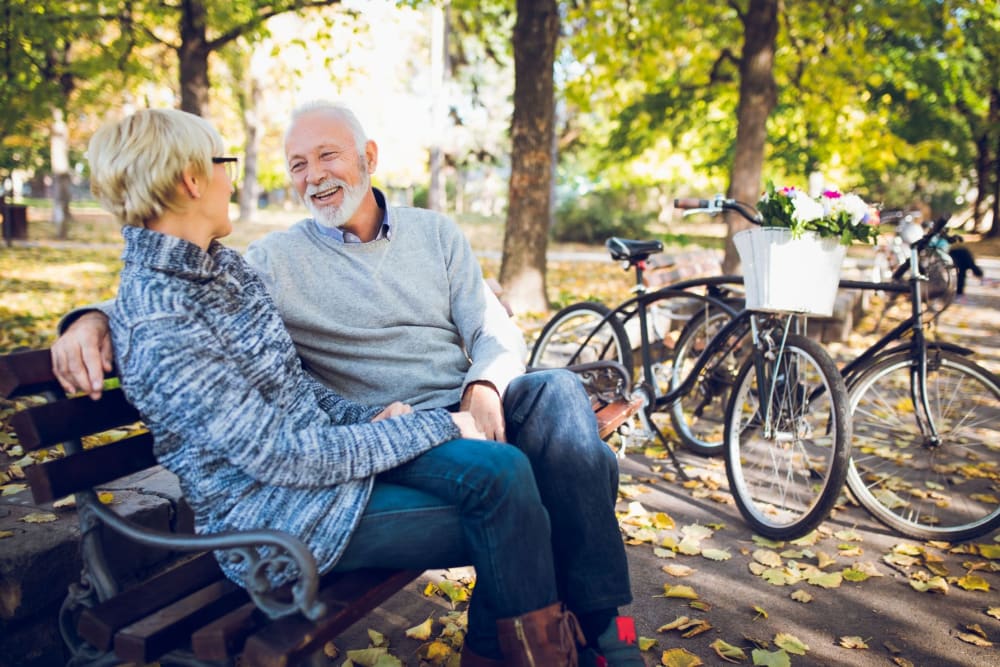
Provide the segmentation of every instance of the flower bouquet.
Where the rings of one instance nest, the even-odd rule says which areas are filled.
[[[776,188],[772,182],[768,182],[765,193],[756,206],[765,219],[764,226],[789,228],[794,238],[801,238],[805,231],[815,232],[822,238],[837,238],[842,245],[849,245],[854,242],[875,243],[878,235],[878,218],[871,214],[871,207],[855,194],[844,194],[834,190],[826,190],[818,197],[811,197],[803,191],[793,187]]]
[[[840,273],[847,246],[855,241],[875,242],[879,227],[870,223],[869,206],[857,195],[828,191],[815,199],[795,188],[776,188],[769,181],[765,194],[757,204],[765,224],[735,234],[733,240],[742,261],[747,308],[766,311],[795,312],[824,316],[832,315]]]

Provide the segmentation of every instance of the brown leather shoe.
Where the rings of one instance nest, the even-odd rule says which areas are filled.
[[[504,655],[504,664],[510,667],[578,667],[577,644],[585,644],[585,639],[574,614],[566,609],[560,602],[547,607],[512,618],[502,619],[497,622],[499,642]]]

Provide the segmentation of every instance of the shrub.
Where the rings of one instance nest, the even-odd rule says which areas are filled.
[[[578,197],[565,200],[558,206],[551,232],[552,239],[559,242],[602,243],[611,236],[621,236],[633,238],[642,238],[648,236],[648,225],[656,220],[656,211],[645,210],[636,202],[638,198],[633,190],[618,190],[594,191]]]

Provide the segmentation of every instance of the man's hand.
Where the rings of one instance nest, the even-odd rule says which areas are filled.
[[[460,409],[471,413],[479,429],[484,433],[486,438],[506,443],[505,423],[501,398],[493,385],[486,382],[473,382],[466,386],[460,405]]]
[[[101,397],[104,375],[112,370],[113,352],[107,316],[99,311],[91,311],[79,317],[57,340],[51,348],[51,353],[54,373],[65,391],[69,393],[84,392],[95,400]]]
[[[373,422],[411,413],[413,411],[411,405],[396,401],[390,404],[372,419]]]

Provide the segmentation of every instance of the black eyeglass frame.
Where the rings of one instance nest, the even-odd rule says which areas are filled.
[[[238,166],[239,157],[231,156],[213,156],[210,161],[214,164],[221,164],[226,165],[227,173],[229,176],[231,181],[235,183],[239,179]]]

